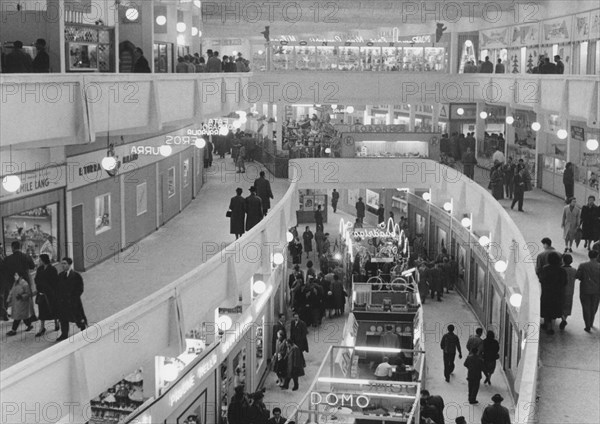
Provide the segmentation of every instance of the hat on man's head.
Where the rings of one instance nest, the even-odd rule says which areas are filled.
[[[464,416],[460,416],[456,418],[455,421],[456,424],[467,424],[466,420]]]
[[[491,399],[493,402],[498,403],[503,401],[505,399],[499,394],[495,394]]]
[[[256,192],[256,188],[253,186],[251,186],[249,190],[251,191],[249,192]]]

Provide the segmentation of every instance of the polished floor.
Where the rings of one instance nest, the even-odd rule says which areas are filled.
[[[225,212],[237,186],[247,191],[259,170],[249,167],[249,174],[227,174],[222,170],[227,160],[217,160],[207,174],[207,182],[191,205],[156,232],[138,243],[137,253],[127,256],[128,252],[107,261],[84,273],[85,289],[83,300],[89,322],[97,322],[131,305],[184,274],[209,258],[202,254],[208,243],[222,245],[232,241]],[[600,409],[597,401],[600,397],[600,338],[598,319],[591,333],[584,332],[577,284],[574,299],[573,314],[566,329],[552,336],[540,335],[539,402],[534,408],[540,424],[583,424],[600,422]],[[479,396],[480,405],[470,406],[467,401],[466,369],[458,359],[455,373],[449,384],[444,381],[439,340],[447,323],[463,323],[460,334],[463,347],[476,319],[460,295],[449,293],[441,303],[426,303],[425,308],[427,363],[426,387],[433,393],[441,395],[446,402],[446,423],[453,423],[456,416],[464,415],[469,423],[479,423],[482,411],[494,393],[501,393],[506,399],[504,404],[514,412],[514,405],[508,393],[508,386],[499,368],[492,379],[493,385],[482,387]],[[560,221],[563,201],[540,190],[526,193],[524,212],[510,211],[509,200],[499,201],[499,207],[506,207],[528,241],[539,245],[542,237],[549,236],[557,248],[562,250]],[[287,412],[301,399],[329,345],[339,343],[345,319],[325,320],[321,329],[312,331],[309,340],[311,353],[307,356],[306,376],[301,380],[299,392],[283,391],[275,386],[273,373],[266,377],[267,395],[265,399],[269,407],[280,406]],[[23,326],[16,337],[5,337],[11,323],[3,321],[0,325],[1,338],[0,369],[4,369],[53,345],[58,333],[50,331],[42,338],[33,337],[38,328],[23,334]],[[284,180],[273,180],[272,185],[276,201],[282,197],[289,184]],[[337,231],[337,217],[330,209],[327,227],[333,235]],[[574,253],[574,267],[586,260],[586,253],[581,246]],[[486,187],[488,171],[477,170],[476,179]],[[163,261],[165,266],[156,266],[157,261]]]

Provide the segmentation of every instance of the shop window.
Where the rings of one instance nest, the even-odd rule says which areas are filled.
[[[136,186],[136,205],[137,217],[147,212],[147,184],[148,183],[144,182]]]
[[[366,189],[366,200],[367,210],[374,214],[378,214],[380,195],[379,197],[379,193],[368,189]]]
[[[260,326],[256,330],[256,369],[258,370],[263,362],[264,354],[264,335],[265,321],[265,317],[263,316],[260,322],[261,322]]]
[[[59,255],[57,239],[58,231],[58,204],[53,204],[22,212],[3,218],[4,242],[5,249],[8,250],[12,242],[17,241],[21,242],[21,250],[35,260],[42,254],[48,254],[52,262],[57,260]]]
[[[415,233],[423,235],[425,233],[426,221],[425,217],[420,214],[416,213],[416,229]]]
[[[143,389],[143,370],[139,369],[124,378],[119,382],[90,401],[91,415],[90,423],[97,423],[122,422],[141,405],[148,396],[144,396]]]
[[[172,167],[168,169],[168,197],[170,198],[176,195],[176,186],[175,171],[175,167]]]
[[[189,177],[188,179],[189,173],[190,161],[191,160],[187,159],[183,161],[183,168],[182,173],[183,171],[183,187],[187,187],[189,184]]]
[[[479,307],[483,308],[484,303],[485,289],[485,278],[486,276],[485,269],[477,264],[477,284],[476,301]]]
[[[102,195],[95,198],[95,235],[102,233],[111,229],[111,197],[110,193]]]

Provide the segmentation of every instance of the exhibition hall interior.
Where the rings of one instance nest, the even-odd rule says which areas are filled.
[[[275,1],[227,0],[1,0],[0,5],[0,411],[2,423],[153,424],[583,424],[600,422],[600,146],[600,7],[597,0],[504,0],[467,2],[394,0]]]

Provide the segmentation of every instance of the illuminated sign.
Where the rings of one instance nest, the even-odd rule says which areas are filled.
[[[152,155],[156,156],[161,155],[160,147],[158,146],[132,146],[130,151],[131,155]]]
[[[189,391],[195,387],[197,379],[199,381],[217,364],[218,360],[216,353],[213,353],[209,356],[201,361],[195,373],[190,375],[177,384],[177,385],[169,395],[169,404],[171,407],[182,399]]]
[[[361,408],[367,408],[370,402],[370,398],[364,395],[348,394],[343,394],[329,393],[325,395],[317,392],[311,392],[310,397],[311,405],[326,404],[330,406],[335,406],[339,407],[356,405]]]
[[[228,119],[209,119],[208,124],[204,124],[200,129],[194,130],[191,129],[187,131],[187,135],[190,136],[215,135],[219,135],[221,130],[226,127],[229,130],[234,130],[233,123],[230,123]]]

